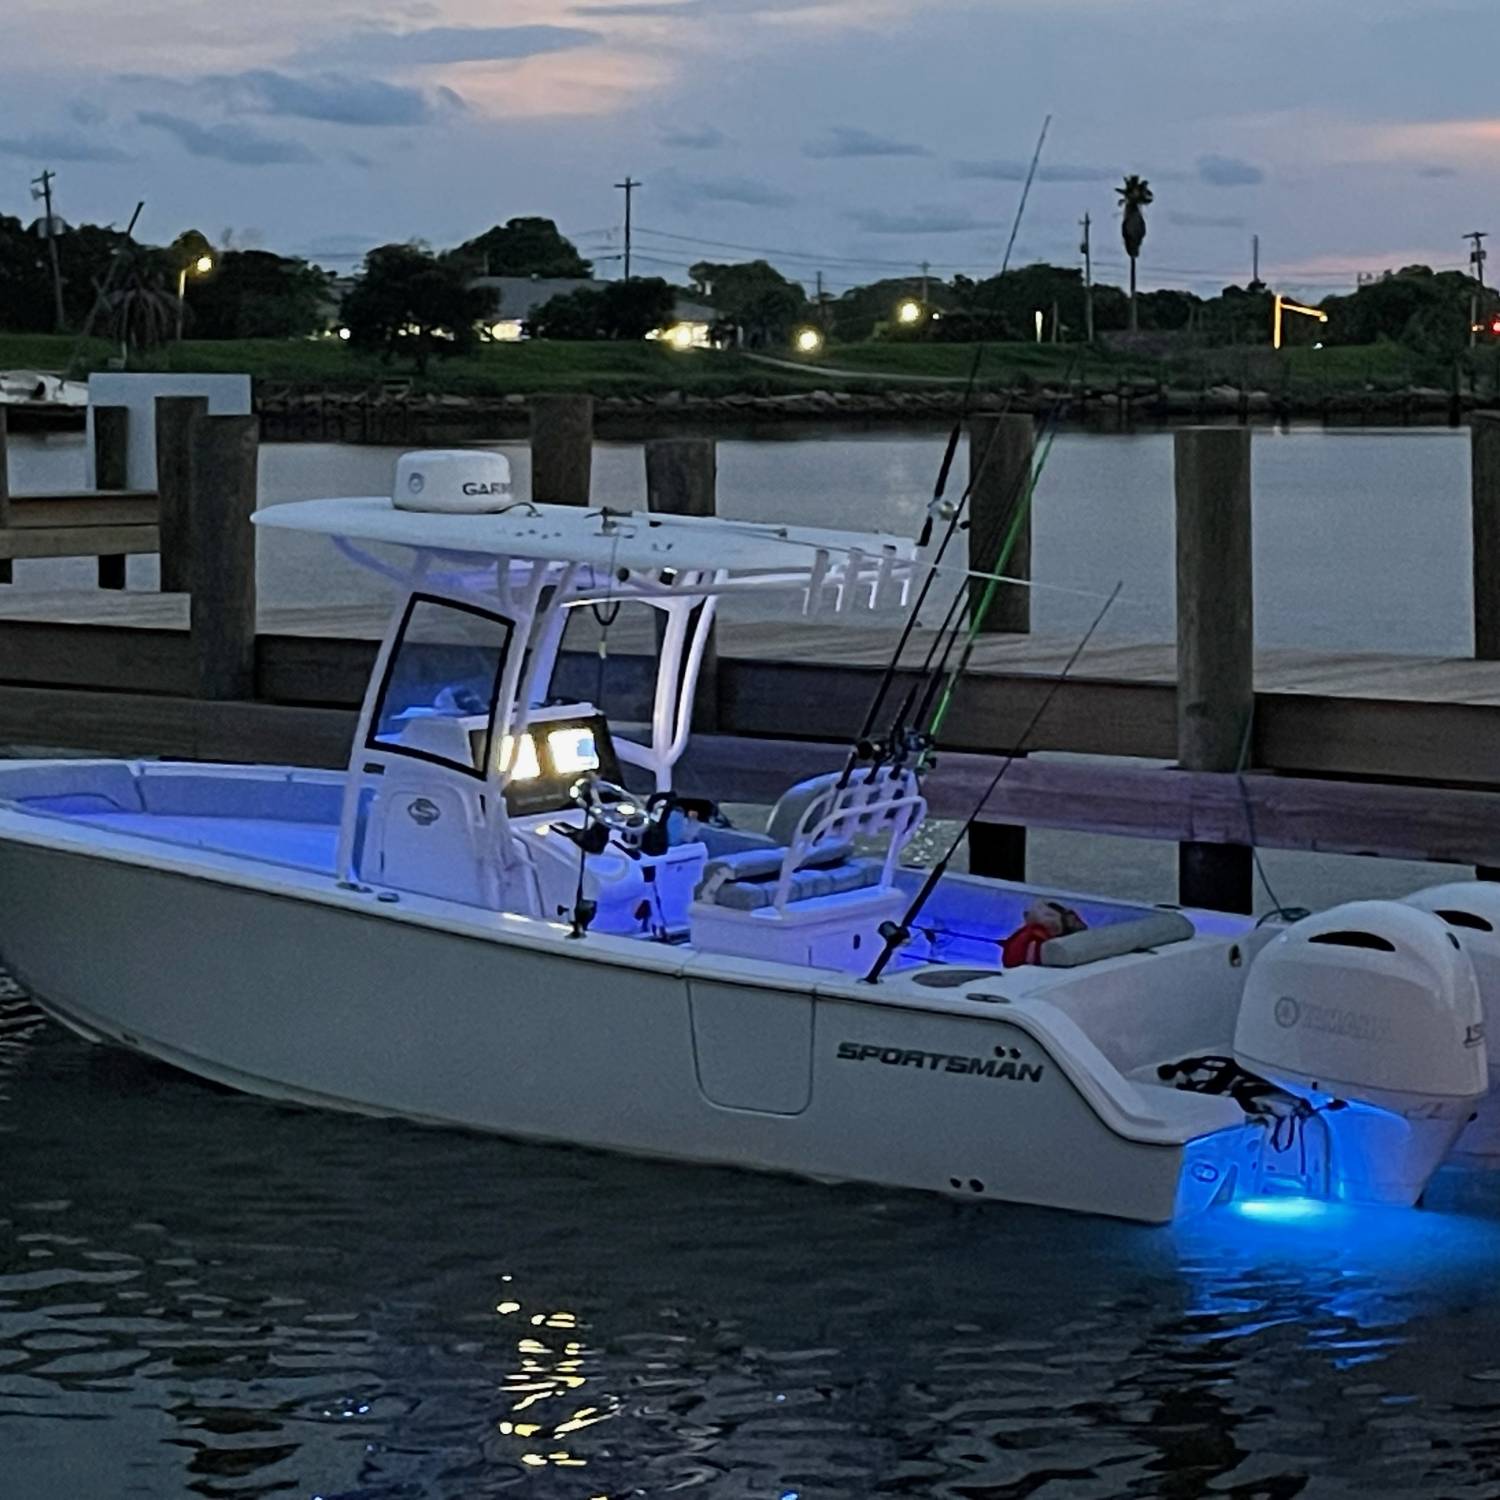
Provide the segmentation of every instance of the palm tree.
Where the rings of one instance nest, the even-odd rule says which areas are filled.
[[[1137,261],[1147,230],[1143,209],[1152,203],[1154,196],[1147,180],[1137,174],[1129,174],[1117,191],[1123,211],[1121,230],[1123,242],[1130,261],[1130,333],[1138,332],[1137,295]]]

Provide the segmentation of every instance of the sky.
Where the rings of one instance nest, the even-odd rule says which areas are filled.
[[[821,270],[828,290],[919,270],[986,276],[1000,267],[1043,118],[1053,117],[1011,262],[1079,263],[1080,219],[1090,214],[1098,279],[1124,280],[1115,186],[1128,171],[1148,176],[1156,196],[1141,264],[1142,284],[1213,289],[1250,278],[1251,235],[1260,235],[1263,278],[1284,290],[1327,293],[1353,285],[1356,274],[1415,262],[1463,269],[1468,230],[1500,228],[1500,5],[1491,0],[700,0],[273,0],[214,7],[197,0],[4,0],[5,46],[0,53],[0,213],[30,214],[29,179],[44,167],[56,172],[57,211],[67,220],[122,223],[142,198],[141,237],[160,243],[193,226],[214,240],[304,255],[347,272],[372,245],[415,238],[448,247],[516,214],[552,216],[609,277],[621,274],[623,177],[636,177],[634,272],[681,278],[694,260],[767,257],[810,287]]]

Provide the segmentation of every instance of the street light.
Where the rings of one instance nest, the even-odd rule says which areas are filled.
[[[813,327],[804,327],[795,332],[794,345],[797,352],[808,355],[816,354],[821,350],[824,344],[824,336],[819,330]]]
[[[905,299],[897,306],[896,315],[899,323],[910,326],[920,321],[923,315],[923,305],[915,299]]]
[[[1290,312],[1310,316],[1325,324],[1329,322],[1329,315],[1320,309],[1296,303],[1277,293],[1274,303],[1273,324],[1273,349],[1280,350],[1283,342],[1283,316],[1285,312]]]
[[[210,273],[214,267],[213,257],[207,253],[197,257],[191,264],[184,262],[179,269],[177,291],[176,339],[179,343],[183,339],[186,282],[190,272],[196,276],[204,276]]]

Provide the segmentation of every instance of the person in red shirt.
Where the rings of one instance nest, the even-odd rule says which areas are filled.
[[[1023,925],[1005,939],[1001,946],[1002,965],[1007,969],[1041,962],[1041,946],[1051,939],[1069,933],[1085,930],[1086,925],[1076,912],[1054,901],[1040,901],[1025,909]]]

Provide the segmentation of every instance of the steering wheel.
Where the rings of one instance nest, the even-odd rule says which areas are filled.
[[[595,776],[584,776],[572,788],[571,797],[584,811],[588,821],[618,834],[627,847],[635,848],[647,830],[650,818],[638,799],[625,788]]]

